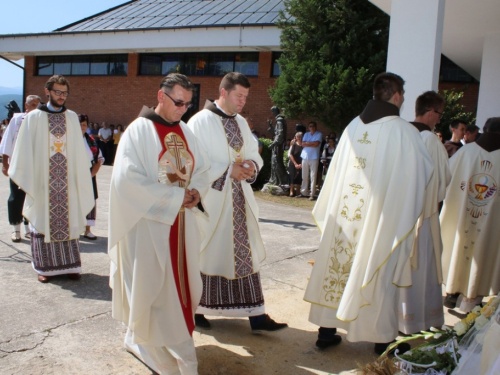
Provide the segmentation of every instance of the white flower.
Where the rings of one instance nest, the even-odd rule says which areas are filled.
[[[488,319],[482,315],[480,315],[475,321],[475,326],[473,326],[477,329],[481,328],[483,326],[488,323]]]
[[[430,331],[435,332],[440,332],[440,330],[436,328],[432,327],[431,326]]]
[[[459,321],[454,325],[454,329],[458,336],[460,336],[466,333],[468,329],[468,325],[461,321]]]
[[[478,315],[482,314],[481,313],[481,308],[482,310],[481,306],[477,305],[472,309],[472,312]]]
[[[438,333],[434,334],[434,339],[438,339],[443,335],[441,333]]]

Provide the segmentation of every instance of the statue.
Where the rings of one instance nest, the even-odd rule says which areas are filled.
[[[271,176],[268,184],[280,186],[288,184],[288,174],[283,162],[284,145],[286,140],[286,134],[287,128],[285,118],[280,114],[280,110],[275,106],[272,106],[271,111],[275,117],[276,124],[273,129],[272,120],[268,119],[269,131],[274,135],[274,139],[269,147],[272,151],[271,168]]]
[[[8,117],[9,121],[11,120],[15,112],[16,113],[20,113],[22,112],[17,103],[13,100],[12,100],[5,106],[4,106],[8,111]]]

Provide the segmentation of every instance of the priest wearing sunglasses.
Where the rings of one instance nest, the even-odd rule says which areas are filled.
[[[113,317],[127,324],[125,348],[158,374],[197,374],[197,361],[192,335],[194,328],[194,313],[200,299],[202,285],[198,260],[200,243],[195,215],[205,215],[203,197],[208,188],[208,172],[210,165],[207,157],[194,135],[180,119],[191,105],[193,85],[185,75],[174,73],[163,78],[157,93],[157,106],[153,108],[143,107],[137,119],[132,122],[122,136],[117,150],[110,190],[109,253],[111,260],[110,284],[113,290]]]

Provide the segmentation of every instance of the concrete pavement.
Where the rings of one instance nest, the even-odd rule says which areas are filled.
[[[0,178],[0,374],[150,374],[151,372],[122,348],[125,330],[122,324],[111,318],[111,291],[108,286],[109,260],[107,253],[107,223],[109,183],[112,167],[103,166],[98,175],[99,197],[97,205],[97,225],[92,232],[99,237],[97,241],[81,240],[81,251],[84,274],[78,282],[63,277],[55,278],[48,284],[39,283],[31,266],[31,253],[28,239],[14,245],[10,239],[11,227],[8,223],[6,202],[9,194],[8,178]],[[212,330],[196,330],[194,336],[199,364],[199,375],[329,374],[356,368],[358,363],[365,364],[374,360],[373,343],[350,343],[344,340],[340,346],[321,351],[314,347],[318,328],[308,322],[309,304],[302,300],[311,267],[306,260],[313,259],[319,243],[319,232],[313,223],[310,211],[259,201],[261,212],[260,227],[267,250],[267,257],[262,266],[261,273],[267,311],[275,320],[288,323],[290,328],[275,333],[251,334],[248,319],[211,318]]]

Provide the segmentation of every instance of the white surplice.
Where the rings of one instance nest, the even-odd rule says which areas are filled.
[[[122,136],[117,151],[110,187],[110,207],[108,252],[111,259],[110,285],[113,290],[112,313],[114,318],[123,322],[128,326],[126,347],[137,354],[159,359],[153,363],[148,363],[152,368],[159,369],[163,360],[165,366],[173,365],[182,367],[179,361],[168,360],[168,350],[177,347],[184,347],[187,351],[183,358],[195,356],[191,335],[186,324],[176,287],[169,243],[170,230],[178,215],[184,198],[185,188],[159,182],[159,156],[162,150],[162,144],[152,121],[144,117],[140,117],[131,123]],[[194,215],[204,214],[196,208],[185,210],[185,247],[189,287],[193,316],[200,299],[202,285],[199,270],[199,253],[200,235]],[[181,122],[181,127],[194,160],[194,165],[188,189],[197,189],[203,197],[208,187],[208,172],[210,165],[205,153],[190,130]],[[195,363],[189,371],[180,371],[184,374],[196,373]],[[140,357],[147,363],[148,358]]]
[[[400,289],[399,318],[399,331],[408,334],[419,332],[434,327],[441,327],[444,323],[444,315],[442,301],[442,268],[441,264],[442,246],[439,219],[439,203],[444,200],[446,189],[451,179],[448,155],[442,143],[431,130],[424,130],[419,133],[434,163],[434,172],[426,188],[424,210],[418,222],[418,232],[414,242],[411,258],[412,264],[412,287]]]
[[[345,129],[330,165],[324,185],[313,211],[313,216],[322,234],[320,245],[304,299],[312,303],[309,321],[323,327],[338,327],[346,330],[348,341],[390,342],[398,335],[398,287],[407,287],[411,285],[410,253],[418,219],[423,210],[425,188],[433,172],[432,161],[416,129],[398,116],[387,116],[365,125],[358,116]]]
[[[7,127],[2,137],[0,144],[0,155],[6,155],[10,157],[12,156],[15,145],[19,131],[21,125],[24,119],[27,114],[25,113],[18,113],[14,114]]]
[[[463,146],[450,160],[452,179],[447,191],[442,212],[440,216],[443,244],[443,275],[447,293],[461,293],[468,299],[475,299],[480,296],[494,295],[500,293],[500,199],[499,194],[500,172],[500,150],[489,152],[475,142]],[[489,137],[487,132],[481,137]]]
[[[49,168],[51,152],[49,122],[47,112],[37,109],[27,114],[20,128],[9,169],[9,177],[21,188],[26,192],[25,204],[23,214],[38,233],[45,235],[45,242],[51,242],[50,224],[49,215],[50,199],[48,191],[49,187]],[[86,222],[86,216],[92,209],[95,202],[90,173],[91,164],[89,160],[83,143],[81,129],[78,117],[73,111],[65,110],[66,127],[65,142],[63,148],[67,159],[68,181],[67,191],[69,206],[69,239],[79,239],[80,234],[85,230]]]

